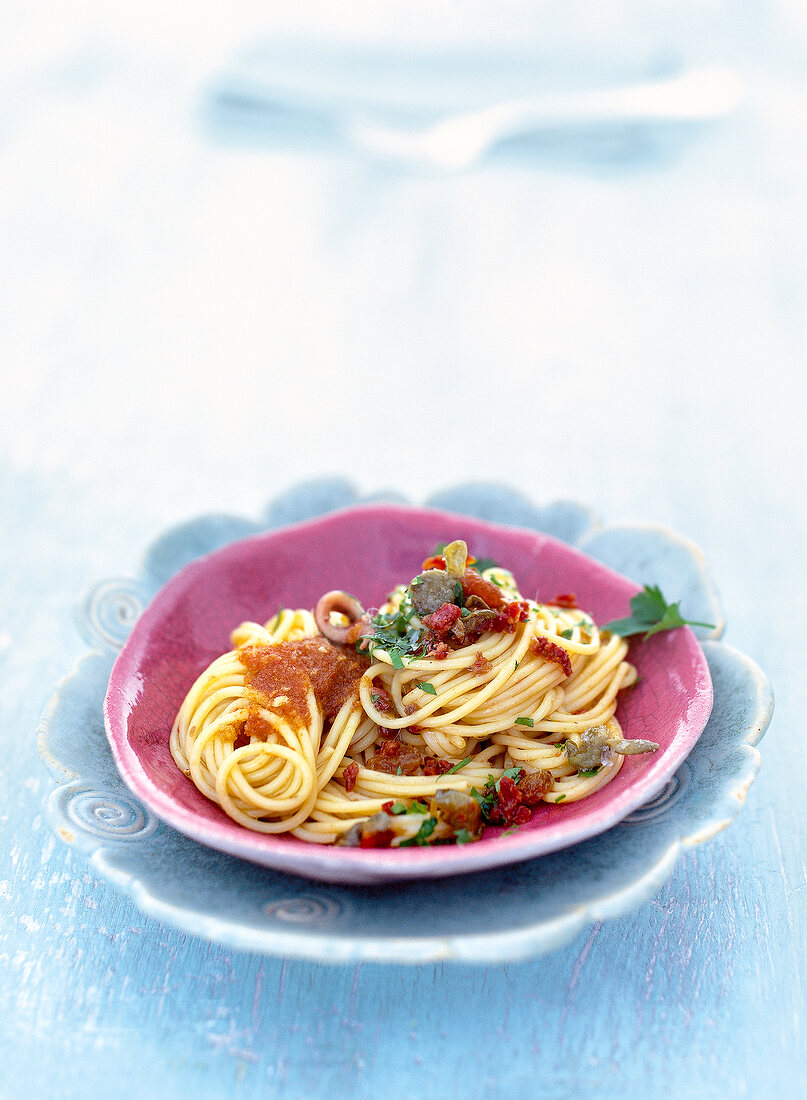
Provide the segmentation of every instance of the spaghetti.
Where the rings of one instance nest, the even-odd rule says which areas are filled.
[[[542,803],[567,804],[589,796],[616,777],[626,754],[656,749],[653,743],[624,740],[616,714],[618,692],[636,682],[636,669],[626,660],[628,644],[622,637],[602,631],[570,595],[545,603],[523,599],[510,572],[493,564],[476,570],[464,543],[458,541],[424,564],[424,570],[408,586],[398,586],[378,613],[366,612],[346,593],[328,593],[314,610],[280,610],[264,625],[245,621],[232,632],[232,650],[215,660],[192,685],[171,729],[170,748],[174,761],[199,790],[241,825],[266,834],[290,833],[309,842],[380,846],[477,840],[485,824],[519,825]]]

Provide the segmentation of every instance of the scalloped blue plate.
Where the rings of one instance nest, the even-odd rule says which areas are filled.
[[[690,617],[719,624],[703,644],[714,690],[713,712],[694,748],[647,804],[633,808],[621,823],[568,849],[485,872],[486,891],[477,891],[474,875],[374,886],[321,885],[208,848],[165,824],[122,782],[105,737],[101,706],[116,654],[140,612],[161,586],[189,562],[243,537],[360,503],[354,489],[344,481],[320,481],[300,486],[272,503],[261,523],[221,516],[204,518],[168,532],[148,553],[139,579],[101,582],[84,599],[78,613],[83,633],[94,649],[61,684],[42,721],[40,751],[58,784],[49,801],[50,818],[59,836],[85,850],[99,873],[131,894],[144,911],[197,934],[245,949],[337,961],[352,959],[403,961],[450,959],[481,962],[519,958],[551,949],[571,939],[588,922],[625,913],[651,896],[670,872],[682,847],[702,842],[729,823],[739,809],[760,764],[755,747],[770,722],[773,700],[766,678],[750,660],[718,641],[723,619],[702,556],[691,543],[656,527],[603,526],[589,510],[561,502],[542,509],[499,486],[469,485],[440,493],[428,506],[542,533],[569,543],[637,583],[657,583]],[[473,889],[474,907],[466,905]]]

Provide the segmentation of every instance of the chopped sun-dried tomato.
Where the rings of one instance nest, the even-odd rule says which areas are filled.
[[[542,636],[535,636],[530,643],[530,649],[539,656],[560,665],[568,677],[572,674],[571,659],[567,650],[557,644]]]
[[[446,634],[451,628],[461,617],[461,609],[456,605],[449,603],[443,603],[433,614],[425,616],[423,622],[436,634],[441,636]]]
[[[453,765],[450,761],[432,756],[424,756],[422,775],[427,776],[441,775],[449,771]]]
[[[353,761],[345,768],[342,777],[345,790],[350,793],[355,787],[359,771],[359,766],[357,762]]]
[[[496,800],[489,812],[488,819],[492,825],[507,826],[523,824],[531,819],[531,811],[523,802],[521,793],[515,782],[508,776],[502,776],[498,783]]]
[[[490,660],[480,651],[476,656],[471,668],[471,672],[476,676],[484,674],[490,666]]]
[[[381,742],[376,752],[367,762],[367,766],[373,770],[389,774],[398,774],[411,775],[426,775],[430,776],[443,774],[452,767],[451,762],[425,754],[416,746],[393,740],[386,740]]]
[[[366,835],[362,835],[359,841],[360,848],[385,848],[390,847],[395,835],[392,829],[384,829]]]
[[[558,595],[546,602],[551,606],[555,606],[570,609],[576,609],[578,606],[576,595],[571,593],[563,593]]]
[[[518,788],[523,804],[528,807],[535,807],[543,801],[542,796],[550,790],[553,784],[552,773],[544,769],[532,771],[525,769],[518,781]]]
[[[379,712],[384,713],[389,713],[394,711],[394,706],[392,698],[385,688],[374,684],[371,693],[371,700]]]
[[[526,621],[529,614],[529,604],[525,601],[515,601],[509,603],[505,603],[497,613],[496,617],[487,628],[493,632],[506,633],[514,633],[517,623]]]

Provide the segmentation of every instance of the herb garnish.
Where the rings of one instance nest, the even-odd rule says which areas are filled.
[[[425,846],[429,843],[428,839],[434,830],[437,824],[437,818],[430,816],[425,819],[421,825],[418,831],[412,838],[400,842],[399,847],[419,845],[417,846]]]
[[[682,617],[679,610],[679,601],[668,604],[659,587],[646,585],[643,590],[630,599],[631,616],[606,623],[602,629],[624,637],[643,634],[645,640],[654,634],[686,625],[697,626],[714,629],[714,624],[687,620]]]
[[[435,696],[437,694],[435,686],[431,683],[427,682],[418,682],[417,685],[422,691],[428,694]]]
[[[515,725],[521,725],[526,726],[531,728],[534,727],[534,722],[533,718],[529,717],[519,717],[515,719]]]
[[[412,626],[411,621],[415,614],[413,608],[402,605],[397,611],[386,613],[380,612],[371,621],[372,632],[364,635],[356,642],[357,648],[361,653],[363,645],[372,658],[379,649],[387,653],[394,668],[399,669],[404,667],[404,657],[415,658],[422,656],[425,650],[425,630],[419,626]]]
[[[424,802],[414,799],[410,805],[400,800],[396,800],[393,804],[389,811],[392,815],[397,816],[408,814],[423,814],[428,812],[428,805]]]
[[[459,771],[463,768],[470,762],[472,758],[471,756],[467,756],[467,757],[446,771],[444,774],[448,775],[453,774]]]
[[[494,779],[493,775],[489,775],[485,787],[481,792],[475,787],[471,788],[470,794],[479,803],[483,821],[488,822],[491,813],[497,801],[501,779],[507,777],[516,782],[521,776],[524,769],[520,767],[515,767],[504,770],[501,777]]]

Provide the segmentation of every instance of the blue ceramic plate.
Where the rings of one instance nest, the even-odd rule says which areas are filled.
[[[40,754],[58,783],[49,800],[50,818],[59,837],[84,849],[100,874],[129,893],[145,912],[200,936],[248,950],[334,961],[357,959],[419,962],[438,959],[486,962],[527,957],[567,943],[588,923],[628,912],[652,896],[671,871],[682,847],[702,842],[728,824],[739,809],[760,765],[756,746],[771,719],[772,695],[764,675],[748,659],[720,642],[722,616],[702,556],[692,544],[659,528],[602,525],[589,510],[565,502],[542,508],[499,486],[469,485],[437,494],[427,506],[552,535],[640,583],[658,583],[671,598],[680,598],[687,617],[718,624],[713,632],[700,631],[714,689],[714,710],[696,746],[653,799],[609,831],[564,850],[485,873],[486,891],[477,890],[475,875],[373,886],[315,884],[205,847],[161,822],[131,793],[118,774],[104,731],[102,705],[114,660],[145,604],[186,564],[239,538],[305,520],[361,501],[351,486],[338,480],[302,484],[272,504],[258,523],[224,516],[205,517],[168,532],[148,552],[138,579],[102,581],[90,591],[79,609],[79,624],[92,649],[59,687],[42,721]],[[466,901],[472,888],[476,902],[470,911]]]

